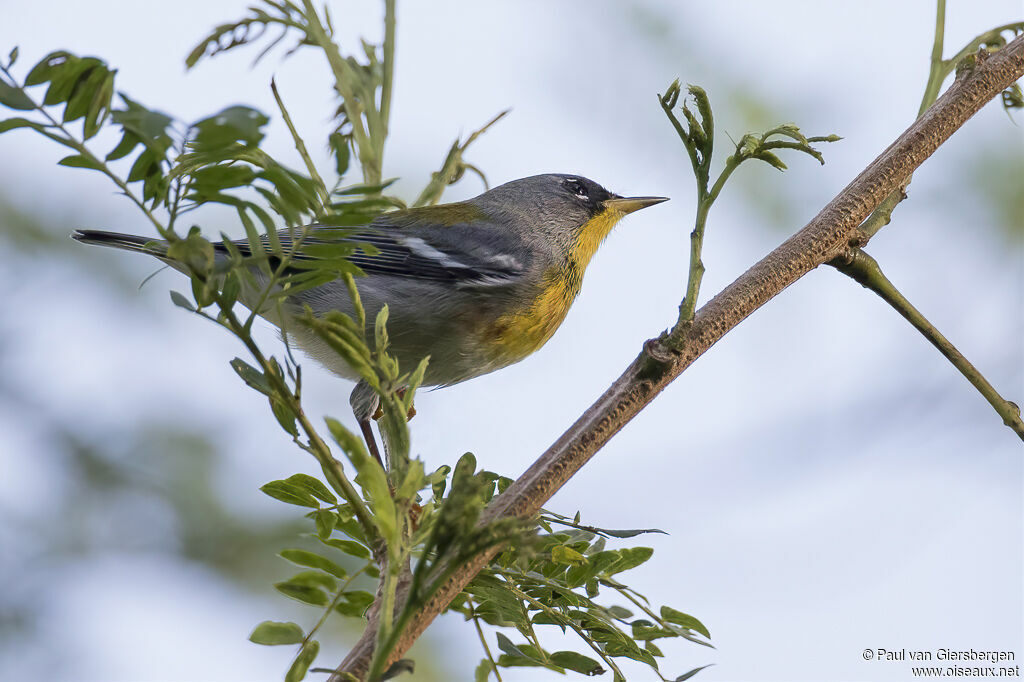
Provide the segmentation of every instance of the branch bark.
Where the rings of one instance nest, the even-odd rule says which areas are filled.
[[[495,499],[484,514],[483,523],[504,517],[530,517],[603,446],[673,380],[736,325],[799,278],[854,246],[863,246],[869,237],[857,229],[870,213],[957,130],[986,103],[1024,75],[1024,36],[1020,36],[956,80],[943,96],[805,226],[699,309],[682,345],[675,352],[663,343],[663,338],[649,340],[640,354],[603,395],[507,490]],[[461,566],[434,597],[413,618],[390,655],[389,662],[400,659],[438,614],[498,552],[492,549]],[[376,635],[369,626],[330,680],[336,682],[349,678],[346,673],[363,680],[372,655]]]

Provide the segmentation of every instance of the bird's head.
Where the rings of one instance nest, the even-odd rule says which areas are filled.
[[[601,243],[620,219],[629,213],[666,201],[665,197],[642,196],[638,197],[623,197],[582,176],[562,174],[543,174],[515,180],[492,189],[472,200],[493,215],[497,213],[526,232],[524,239],[550,244],[575,261],[581,268],[585,268]]]

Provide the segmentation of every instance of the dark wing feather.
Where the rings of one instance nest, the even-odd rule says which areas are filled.
[[[303,228],[284,229],[277,234],[283,251],[290,252],[298,242],[298,248],[292,259],[304,261],[343,257],[366,273],[470,285],[493,285],[511,282],[524,272],[525,264],[515,257],[514,241],[502,230],[490,224],[478,225],[458,224],[443,226],[409,218],[408,214],[427,210],[398,211],[397,220],[387,220],[391,214],[386,214],[369,226],[349,228],[311,225],[302,238]],[[243,255],[251,255],[248,240],[233,241]],[[261,238],[264,247],[269,248],[267,236]]]

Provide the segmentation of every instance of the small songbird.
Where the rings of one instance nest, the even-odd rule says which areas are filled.
[[[388,308],[389,351],[404,372],[414,369],[423,357],[430,356],[423,385],[446,387],[520,361],[543,346],[562,323],[581,286],[583,274],[594,253],[616,223],[626,214],[668,200],[661,197],[620,197],[590,180],[576,175],[544,174],[511,181],[463,202],[385,212],[366,226],[343,230],[314,226],[308,230],[292,259],[316,259],[316,246],[339,241],[373,245],[378,252],[356,251],[347,259],[366,274],[355,281],[369,321],[386,304]],[[307,305],[317,316],[335,310],[351,315],[355,311],[346,285],[340,278],[285,298],[284,316],[301,316]],[[284,329],[294,342],[330,370],[356,382],[360,376],[309,327],[259,311]],[[150,254],[187,273],[188,267],[167,257],[166,244],[146,237],[82,229],[71,236],[78,241]],[[363,381],[353,390],[352,405],[365,434],[377,400]],[[283,250],[290,251],[294,230],[284,230],[278,234]],[[228,262],[227,248],[214,242],[216,258]],[[241,252],[248,253],[248,241],[234,242]],[[243,292],[241,303],[253,306]]]

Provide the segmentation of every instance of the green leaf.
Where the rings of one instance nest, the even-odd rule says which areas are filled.
[[[285,581],[274,585],[275,589],[287,596],[300,602],[315,606],[326,606],[330,601],[328,595],[322,590],[318,588],[305,585],[301,585]]]
[[[222,297],[226,304],[230,307],[236,303],[241,293],[241,283],[239,274],[237,270],[231,270],[225,277],[222,292]]]
[[[62,118],[65,123],[80,119],[87,115],[94,99],[101,91],[105,82],[111,73],[102,62],[96,61],[87,66],[81,73],[73,86]]]
[[[44,127],[42,124],[22,118],[17,117],[0,121],[0,133],[6,132],[18,128],[29,127],[39,131]]]
[[[185,239],[180,239],[168,245],[167,250],[167,257],[171,260],[178,261],[186,266],[192,271],[198,273],[207,273],[212,269],[215,258],[215,253],[213,245],[199,233],[198,228],[193,227]],[[144,154],[139,156],[140,160],[145,158]],[[131,180],[131,173],[128,179]]]
[[[304,646],[288,670],[285,678],[285,682],[299,682],[305,678],[309,668],[315,659],[319,652],[319,643],[313,639]]]
[[[111,102],[113,98],[115,71],[107,71],[104,75],[104,79],[100,87],[95,90],[89,104],[83,125],[83,132],[85,139],[89,139],[96,135],[100,128],[111,114],[112,109]]]
[[[360,559],[367,560],[371,559],[371,553],[369,549],[356,541],[333,538],[325,539],[324,543],[332,547],[336,548],[349,555]]]
[[[31,110],[35,109],[35,103],[22,89],[14,87],[0,80],[0,104],[16,110]]]
[[[258,625],[249,636],[249,640],[257,644],[266,645],[284,645],[301,643],[305,636],[301,627],[293,622],[286,622],[264,621]]]
[[[78,59],[66,51],[55,51],[46,56],[31,69],[26,77],[25,82],[25,87],[41,84],[49,80],[54,70],[62,67],[71,59]]]
[[[487,682],[493,667],[489,659],[482,659],[475,670],[474,677],[474,682]]]
[[[190,301],[184,295],[177,291],[171,289],[170,296],[173,304],[190,312],[195,312],[196,310]],[[241,361],[236,358],[236,361],[241,362]]]
[[[387,542],[389,549],[396,548],[399,541],[397,534],[397,512],[384,469],[375,458],[371,458],[361,440],[334,418],[326,418],[326,422],[333,439],[348,455],[358,473],[356,479],[363,487],[369,497],[374,516],[374,521],[381,535]]]
[[[662,619],[666,621],[697,632],[710,639],[710,634],[708,630],[699,620],[694,617],[671,608],[667,606],[662,606],[660,612]]]
[[[19,54],[19,47],[15,46],[10,52],[8,56],[8,61],[7,68],[10,69],[14,65],[18,58]]]
[[[329,313],[322,319],[309,315],[303,319],[344,361],[364,379],[373,386],[379,386],[379,384],[369,351],[363,338],[336,321],[344,316],[340,313]]]
[[[422,383],[429,361],[429,356],[422,358],[422,359],[415,370],[409,376],[406,381],[406,390],[402,400],[405,411],[408,413],[413,405],[415,394]]]
[[[313,512],[316,531],[317,536],[322,540],[326,539],[330,536],[334,529],[338,518],[336,514],[331,511],[322,509]]]
[[[364,591],[348,591],[343,594],[342,599],[335,607],[335,610],[342,615],[353,617],[362,617],[366,611],[373,602],[374,597],[371,593]]]
[[[451,471],[451,467],[447,465],[443,465],[430,475],[429,479],[431,484],[433,497],[438,500],[443,497],[447,484],[447,476]]]
[[[405,477],[396,489],[394,496],[396,500],[413,500],[420,489],[426,486],[427,481],[422,460],[418,459],[414,459],[409,462]]]
[[[248,386],[261,393],[268,396],[272,395],[274,392],[267,377],[262,372],[251,366],[236,356],[229,364]],[[177,293],[172,291],[172,298],[174,293]],[[180,297],[184,300],[184,296]]]
[[[360,194],[377,194],[396,182],[397,178],[392,178],[377,184],[361,184],[353,185],[341,188],[332,192],[333,196],[346,196]]]
[[[273,498],[290,504],[318,509],[321,505],[308,491],[301,487],[283,480],[276,480],[264,485],[259,489],[264,493]]]
[[[386,326],[389,315],[388,305],[384,304],[378,313],[375,323],[375,350],[379,353],[385,353],[389,344],[389,340]]]
[[[335,156],[336,168],[336,172],[339,177],[344,175],[348,168],[350,160],[350,155],[349,138],[336,131],[330,135],[328,139],[329,145]]]
[[[280,552],[279,556],[297,565],[318,569],[324,571],[341,579],[347,578],[348,574],[346,570],[334,562],[313,552],[300,549],[285,549]]]
[[[602,535],[623,539],[632,537],[643,534],[669,534],[662,530],[653,528],[649,529],[628,529],[618,530],[599,528],[592,528],[593,531]]]
[[[511,642],[511,640],[501,632],[497,632],[496,635],[497,643],[500,650],[510,656],[521,658],[533,659]]]
[[[294,585],[310,587],[322,588],[330,592],[335,592],[338,588],[338,580],[332,576],[317,570],[303,571],[292,576],[284,582]]]
[[[320,480],[315,477],[303,473],[299,473],[288,477],[285,481],[298,487],[306,491],[315,497],[327,503],[332,505],[337,503],[337,498]]]
[[[262,141],[264,134],[261,129],[269,122],[269,118],[261,112],[251,107],[236,105],[224,109],[218,113],[200,120],[193,124],[193,128],[196,132],[191,142],[193,149],[199,151],[221,150],[236,144],[240,144],[249,147],[255,147]]]
[[[615,618],[621,620],[627,619],[632,617],[634,613],[623,607],[615,605],[607,607],[608,614]]]
[[[620,555],[620,560],[614,567],[614,572],[616,573],[631,569],[640,565],[650,559],[653,554],[653,549],[645,547],[635,547],[631,548],[625,548],[618,551]]]
[[[603,674],[605,670],[598,662],[588,657],[573,651],[561,651],[551,654],[550,658],[552,662],[561,667],[581,673],[588,676],[594,676]]]
[[[564,545],[557,545],[551,549],[551,560],[556,563],[570,565],[585,562],[586,558],[578,552]]]
[[[776,155],[769,151],[758,151],[752,155],[752,158],[764,161],[775,168],[781,171],[785,171],[787,168],[786,164]]]
[[[93,58],[81,58],[69,56],[67,62],[52,72],[49,86],[43,100],[43,105],[54,105],[67,102],[94,68],[102,63]],[[65,117],[68,112],[65,108]]]
[[[94,160],[81,154],[74,154],[63,158],[57,164],[68,167],[92,169],[93,170],[102,170],[102,166]]]
[[[271,396],[270,403],[272,411],[280,426],[289,434],[294,437],[298,437],[298,428],[296,424],[296,416],[292,408],[285,403]]]

